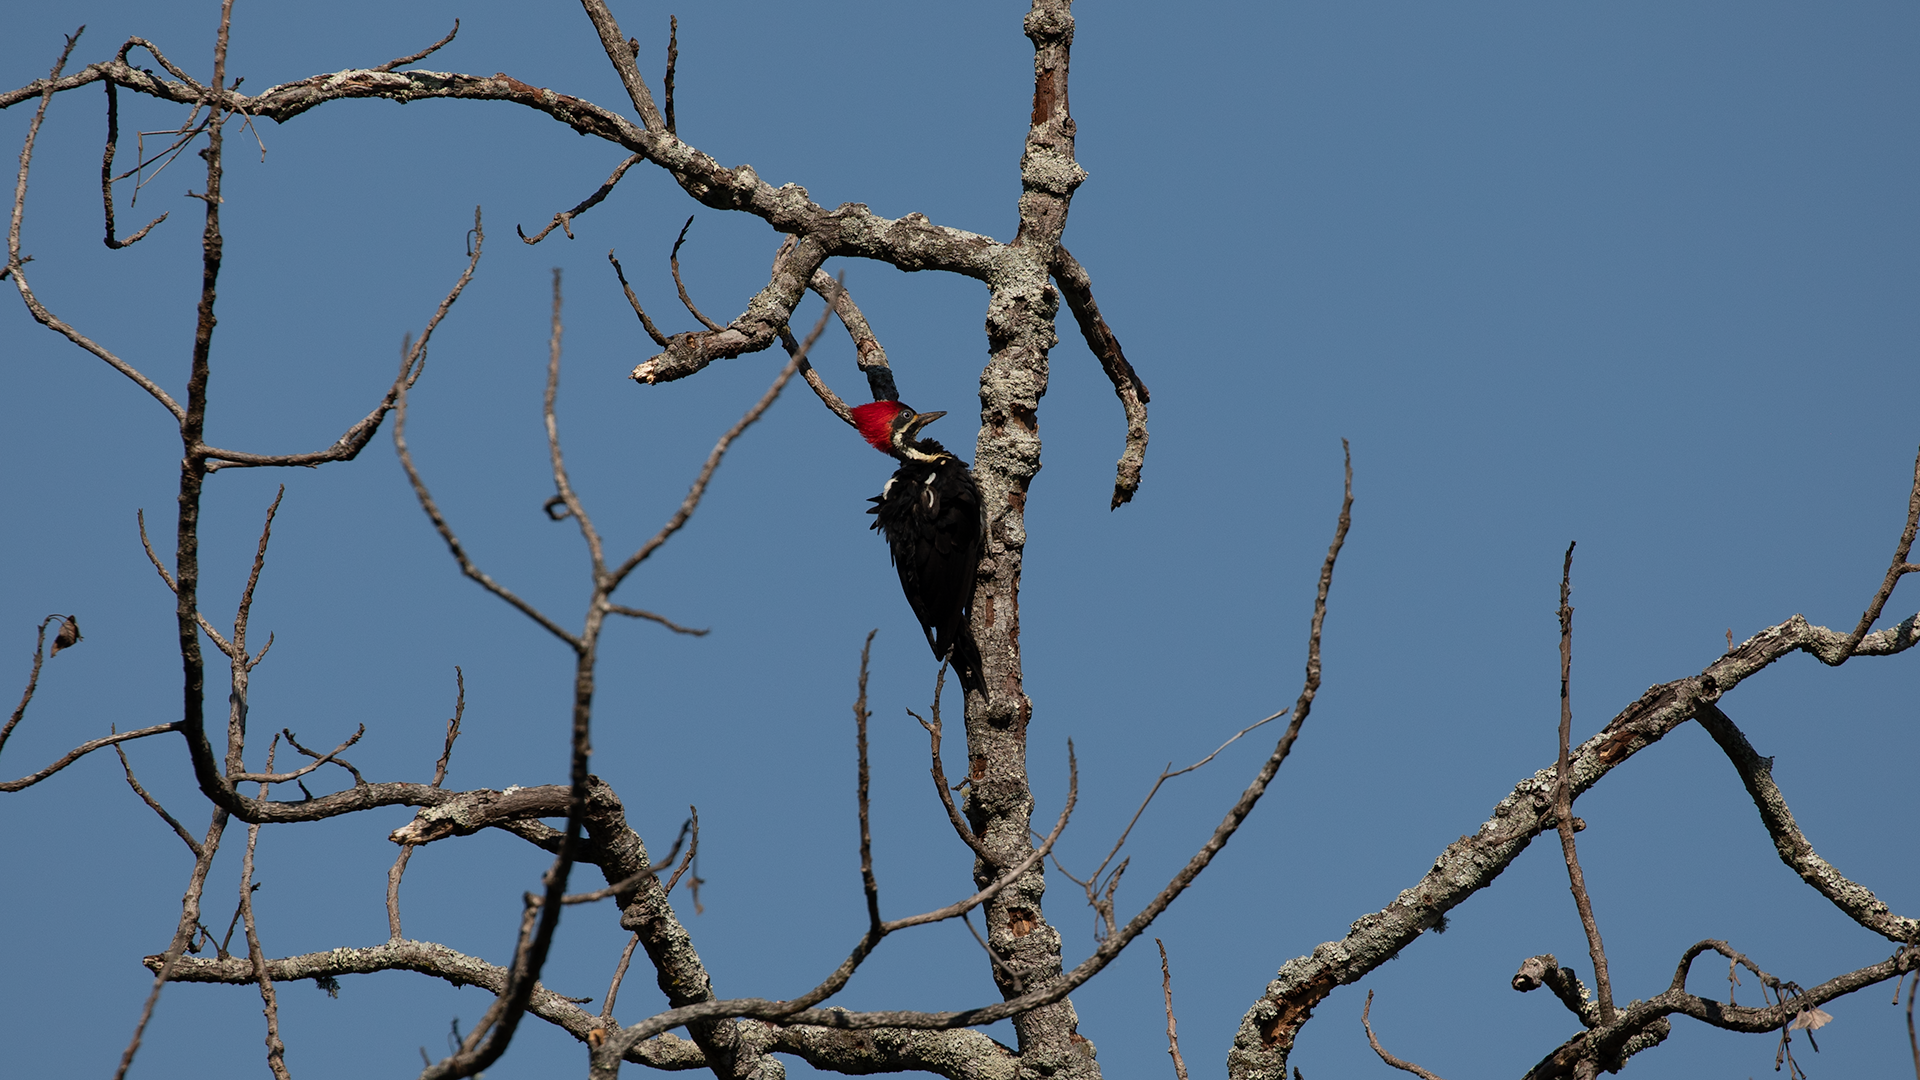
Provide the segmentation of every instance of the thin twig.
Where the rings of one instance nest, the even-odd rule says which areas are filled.
[[[249,956],[262,999],[267,1028],[266,1044],[268,1067],[277,1080],[292,1080],[284,1062],[284,1044],[280,1036],[277,1011],[277,995],[267,969],[267,958],[260,944],[252,903],[254,859],[260,824],[249,824],[241,875],[239,910],[244,926]],[[277,739],[270,743],[265,768],[267,775],[272,773]],[[261,782],[259,799],[269,798],[269,783]]]
[[[124,774],[131,788],[141,800],[159,815],[163,820],[189,848],[197,859],[201,854],[201,846],[167,810],[144,789],[136,779],[124,750],[116,744],[115,749],[123,767]]]
[[[1175,1070],[1177,1080],[1189,1080],[1186,1066],[1178,1045],[1176,1021],[1172,998],[1170,969],[1166,950],[1163,942],[1156,937],[1156,944],[1159,948],[1163,978],[1163,992],[1167,1017],[1167,1035],[1169,1043],[1169,1051]]]
[[[56,619],[64,617],[57,613],[46,616],[37,627],[36,647],[29,678],[21,699],[4,727],[0,729],[0,751],[15,728],[20,723],[37,689],[37,682],[45,657],[44,649],[46,628]]]
[[[1570,682],[1572,620],[1573,610],[1570,605],[1570,569],[1576,542],[1570,542],[1565,554],[1558,612],[1560,626],[1561,690],[1561,712],[1558,743],[1559,751],[1555,791],[1555,818],[1572,892],[1587,939],[1594,968],[1601,1025],[1613,1024],[1615,1015],[1606,955],[1578,858],[1571,808],[1572,784],[1569,746],[1571,725]]]
[[[543,401],[543,418],[549,447],[551,469],[558,500],[565,505],[569,516],[575,520],[589,549],[594,580],[598,582],[604,573],[604,554],[601,539],[581,501],[573,489],[565,465],[555,410],[561,364],[563,327],[562,314],[562,271],[556,266],[553,270],[548,374]]]
[[[679,234],[670,252],[670,268],[680,299],[689,312],[711,331],[721,331],[723,327],[706,316],[697,308],[691,299],[681,277],[678,259],[678,252],[685,241],[694,217],[690,215]]]
[[[136,509],[136,518],[139,535],[145,552],[150,562],[170,591],[177,593],[177,585],[172,576],[156,555],[144,526],[144,509]]]
[[[9,793],[25,789],[58,772],[82,757],[98,749],[139,738],[181,730],[179,721],[113,734],[83,743],[40,771],[17,780],[0,783],[0,793]]]
[[[1372,1031],[1369,1020],[1370,1008],[1374,991],[1369,990],[1367,1000],[1363,1008],[1363,1026],[1372,1047],[1381,1059],[1387,1064],[1397,1069],[1415,1074],[1425,1080],[1442,1080],[1433,1073],[1419,1066],[1396,1057],[1384,1049]]]
[[[670,16],[670,34],[665,73],[663,82],[664,124],[668,134],[677,136],[675,117],[675,79],[678,55],[677,40],[677,16]]]
[[[403,937],[399,910],[399,886],[416,844],[403,843],[399,854],[389,872],[386,902],[391,940],[398,941]],[[454,744],[458,736],[464,712],[464,676],[460,667],[456,665],[456,680],[457,692],[455,713],[449,720],[442,753],[436,763],[432,788],[440,789],[446,777]]]
[[[851,409],[825,382],[810,362],[806,361],[801,343],[793,336],[790,327],[783,325],[778,332],[780,341],[790,357],[800,356],[799,370],[808,385],[825,405],[844,422],[857,428]]]
[[[684,526],[697,508],[715,471],[733,442],[765,413],[777,398],[825,327],[832,312],[826,310],[815,325],[799,355],[789,361],[763,395],[715,444],[679,509],[659,531],[612,573],[606,591],[610,593],[636,568]]]
[[[639,933],[635,931],[624,950],[604,999],[601,1015],[602,1022],[611,1022],[615,1002],[636,947],[641,939]]]
[[[138,385],[184,424],[187,417],[186,410],[148,377],[52,314],[33,293],[24,273],[25,259],[20,252],[20,236],[29,171],[38,133],[62,70],[84,27],[69,38],[45,85],[40,104],[31,123],[21,152],[8,233],[7,259],[0,278],[11,277],[33,318],[108,363]]]
[[[234,629],[234,640],[237,647],[244,647],[254,594],[264,565],[264,558],[268,548],[272,524],[286,489],[282,483],[266,514],[250,573],[237,608]],[[248,660],[244,653],[239,658],[248,670],[257,665],[259,658]],[[266,650],[262,649],[260,657],[264,657]]]
[[[607,609],[608,613],[655,622],[676,633],[692,636],[706,636],[711,632],[711,628],[695,628],[684,626],[655,613],[627,606],[608,604]]]
[[[402,361],[394,382],[380,401],[367,415],[350,427],[328,448],[318,451],[279,455],[260,455],[201,446],[201,451],[208,459],[207,472],[236,467],[301,467],[354,459],[371,440],[389,412],[398,409],[402,398],[424,371],[429,343],[434,332],[471,281],[482,253],[484,237],[480,207],[476,206],[468,264],[426,324],[418,341],[403,336]]]
[[[623,269],[616,257],[613,249],[609,249],[608,258],[613,267],[631,306],[648,334],[658,346],[664,348],[668,346],[668,339],[657,327],[645,312],[624,275]]]
[[[437,506],[413,461],[405,437],[405,426],[408,408],[408,386],[402,381],[395,396],[393,435],[398,456],[419,502],[465,575],[518,610],[578,652],[583,646],[580,640],[530,604],[497,582],[473,563]],[[474,257],[476,262],[484,239],[476,212]]]
[[[174,935],[156,970],[156,976],[133,1033],[115,1072],[113,1080],[123,1080],[140,1048],[144,1034],[160,995],[182,955],[186,951],[199,927],[200,904],[206,876],[218,847],[228,816],[226,809],[215,806],[206,838],[201,844],[183,901],[182,914]]]
[[[970,919],[970,913],[963,913],[961,917],[963,924],[989,958],[992,965],[1002,973],[1017,993],[1024,993],[1024,980],[1004,962],[972,925]]]
[[[315,760],[311,764],[289,773],[270,774],[237,773],[228,778],[234,782],[259,782],[269,784],[291,782],[311,773],[327,763],[339,764],[354,775],[358,786],[365,786],[365,782],[354,767],[338,758],[338,754],[358,742],[365,734],[365,724],[360,724],[355,734],[324,755],[306,748],[297,743],[290,732],[283,732],[290,744],[299,752]]]
[[[569,224],[573,218],[589,210],[604,200],[632,166],[643,160],[643,155],[634,154],[622,161],[604,183],[584,200],[569,210],[556,213],[550,223],[536,235],[529,238],[517,224],[516,232],[527,245],[538,244],[557,227],[561,228],[569,239],[575,239]]]
[[[861,874],[867,909],[870,929],[877,929],[881,923],[877,884],[872,865],[869,795],[868,728],[867,690],[870,650],[872,641],[877,632],[876,628],[867,635],[862,648],[858,681],[858,694],[853,710],[856,722],[857,776],[857,796]]]
[[[1077,761],[1073,745],[1070,739],[1068,743],[1069,767],[1069,786],[1065,802],[1054,828],[1026,858],[1009,868],[987,886],[966,899],[933,911],[883,923],[882,928],[887,934],[913,926],[924,925],[959,917],[989,900],[1048,857],[1070,820],[1077,801]]]
[[[113,181],[112,165],[117,149],[118,127],[116,82],[109,77],[103,80],[107,99],[107,133],[101,168],[101,184],[104,208],[105,231],[104,242],[109,249],[117,250],[130,246],[142,239],[168,216],[164,213],[124,240],[115,238],[115,221],[112,188]]]
[[[594,902],[630,892],[644,881],[658,877],[664,866],[672,864],[680,858],[680,866],[662,892],[670,892],[673,884],[691,861],[694,852],[690,849],[685,858],[681,858],[681,847],[686,843],[691,829],[694,837],[694,847],[697,851],[697,810],[683,826],[667,856],[658,865],[652,865],[601,889],[590,892],[563,896],[562,903],[569,905]]]
[[[1849,635],[1839,659],[1828,662],[1836,666],[1849,658],[1880,615],[1900,578],[1909,573],[1920,572],[1920,564],[1911,563],[1907,560],[1920,528],[1920,454],[1917,454],[1906,522],[1887,574],[1856,629]]]
[[[683,827],[683,833],[691,832],[688,851],[662,891],[664,895],[670,894],[684,873],[696,862],[699,844],[699,830],[697,807],[690,805],[690,817]],[[698,885],[702,882],[696,871],[690,882],[690,888],[693,893],[697,914],[701,913],[698,897]],[[676,837],[675,850],[680,845]],[[668,861],[672,861],[670,851]]]
[[[1915,1067],[1916,1080],[1920,1080],[1920,1038],[1916,1038],[1914,1010],[1916,992],[1920,992],[1920,972],[1916,972],[1909,986],[1906,1013],[1906,1022],[1909,1034],[1910,1049]]]
[[[857,365],[867,378],[873,400],[898,400],[898,393],[885,351],[864,315],[855,303],[845,285],[844,273],[832,277],[823,270],[816,270],[809,282],[809,287],[831,306],[847,331],[856,351]]]
[[[425,49],[408,55],[391,60],[370,70],[377,72],[392,71],[401,66],[417,62],[448,44],[455,38],[459,29],[459,19],[456,18],[449,33]]]
[[[1109,900],[1108,906],[1103,910],[1098,895],[1101,890],[1099,883],[1108,866],[1121,849],[1144,812],[1164,783],[1168,780],[1194,771],[1211,762],[1228,746],[1250,732],[1282,716],[1288,715],[1289,709],[1268,716],[1241,729],[1204,758],[1185,768],[1173,770],[1170,762],[1160,775],[1105,858],[1085,880],[1075,877],[1056,858],[1055,863],[1064,875],[1083,887],[1087,894],[1089,904],[1102,914],[1111,931],[1112,917],[1110,899],[1122,869],[1116,869],[1112,878],[1108,879],[1105,890]]]
[[[910,709],[906,710],[930,735],[930,773],[939,797],[956,834],[987,866],[998,869],[999,863],[993,852],[976,836],[963,818],[954,802],[944,769],[941,750],[943,730],[940,712],[940,703],[948,664],[943,663],[936,674],[936,684],[930,711],[931,721],[922,718]]]

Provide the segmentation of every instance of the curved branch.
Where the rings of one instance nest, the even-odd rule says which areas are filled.
[[[1088,273],[1063,246],[1056,246],[1050,270],[1091,351],[1099,359],[1123,407],[1126,424],[1125,447],[1117,465],[1116,479],[1110,510],[1130,501],[1139,488],[1148,438],[1146,406],[1151,395],[1125,356],[1118,339],[1102,316],[1094,297]]]
[[[59,75],[79,38],[78,33],[69,38],[48,79],[39,80],[22,90],[0,95],[0,108],[37,96],[40,104],[30,124],[21,155],[7,237],[7,259],[0,278],[11,276],[33,319],[105,361],[150,394],[183,425],[187,419],[186,410],[167,393],[138,370],[52,314],[35,296],[24,274],[24,259],[20,250],[20,234],[32,155],[46,111],[54,93],[95,81],[100,75],[78,81],[61,79]],[[93,64],[87,71],[102,66]]]
[[[829,304],[841,321],[855,347],[857,367],[866,375],[873,400],[898,400],[898,394],[885,350],[877,339],[864,315],[854,302],[843,281],[821,270],[816,270],[807,286]]]
[[[1527,1075],[1527,1080],[1550,1080],[1577,1075],[1575,1065],[1582,1060],[1592,1061],[1608,1071],[1616,1071],[1630,1055],[1664,1040],[1668,1030],[1667,1016],[1682,1014],[1719,1029],[1750,1034],[1766,1033],[1791,1026],[1822,1004],[1920,967],[1920,951],[1905,947],[1886,960],[1836,977],[1804,991],[1774,979],[1768,984],[1784,990],[1779,1001],[1763,1008],[1744,1007],[1697,996],[1676,985],[1657,997],[1625,1007],[1614,1024],[1578,1034],[1539,1062]],[[1691,948],[1675,980],[1683,978],[1687,961],[1710,946],[1745,961],[1721,942],[1703,942]]]
[[[500,585],[473,563],[437,506],[413,462],[404,435],[410,379],[396,379],[392,398],[395,421],[393,436],[397,454],[420,504],[448,547],[462,573],[511,605],[574,649],[577,654],[583,649],[582,641],[510,590]],[[477,261],[484,239],[476,209],[474,257]],[[417,345],[409,354],[409,362],[422,353]],[[454,295],[465,282],[464,276]]]
[[[1817,854],[1795,822],[1793,815],[1771,774],[1773,759],[1759,756],[1745,736],[1716,704],[1706,703],[1698,711],[1695,718],[1722,749],[1739,774],[1783,862],[1802,879],[1860,925],[1895,942],[1920,943],[1920,920],[1896,915],[1869,890],[1847,878]]]
[[[1411,1062],[1398,1058],[1385,1050],[1375,1035],[1370,1025],[1370,1009],[1373,997],[1373,991],[1369,990],[1362,1016],[1363,1028],[1373,1049],[1383,1062],[1394,1068],[1417,1075],[1424,1080],[1442,1080],[1437,1075]]]
[[[482,253],[484,236],[481,226],[480,208],[476,206],[473,244],[468,265],[426,324],[420,337],[404,351],[399,372],[386,394],[368,415],[350,427],[327,450],[285,455],[259,455],[202,446],[201,454],[209,459],[208,472],[231,467],[274,467],[311,466],[336,461],[351,461],[368,444],[389,412],[399,407],[404,394],[417,380],[424,369],[428,344],[435,330],[471,281]]]

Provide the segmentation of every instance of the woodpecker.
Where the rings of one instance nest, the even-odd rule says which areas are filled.
[[[963,687],[987,696],[978,650],[970,629],[970,612],[982,539],[980,496],[968,466],[935,441],[918,437],[923,428],[946,413],[918,413],[896,401],[876,401],[852,409],[857,428],[869,444],[902,462],[867,512],[876,516],[871,528],[884,532],[905,595],[936,658],[950,661]]]

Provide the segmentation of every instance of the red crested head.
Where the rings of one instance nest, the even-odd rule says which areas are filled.
[[[901,414],[913,415],[911,409],[896,401],[876,401],[855,407],[851,410],[857,429],[869,444],[885,453],[893,454],[892,435],[895,418]]]

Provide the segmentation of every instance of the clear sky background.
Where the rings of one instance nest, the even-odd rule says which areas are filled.
[[[1144,487],[1129,507],[1106,509],[1123,418],[1068,317],[1041,415],[1045,468],[1033,485],[1022,615],[1038,818],[1058,813],[1073,739],[1084,798],[1059,853],[1077,873],[1099,860],[1163,764],[1188,764],[1298,692],[1314,579],[1338,508],[1340,437],[1352,439],[1357,503],[1326,626],[1326,685],[1295,754],[1246,828],[1154,930],[1171,952],[1184,1050],[1197,1076],[1220,1076],[1234,1029],[1279,966],[1384,906],[1555,752],[1560,553],[1575,538],[1574,733],[1584,739],[1652,684],[1695,674],[1727,645],[1793,615],[1849,629],[1878,583],[1901,524],[1920,424],[1913,385],[1920,235],[1914,6],[1753,3],[1090,3],[1079,7],[1071,95],[1087,172],[1065,235],[1154,397]],[[233,127],[210,439],[263,453],[321,448],[376,401],[413,332],[458,275],[476,203],[490,237],[477,279],[438,333],[408,431],[420,465],[478,561],[567,623],[587,594],[577,532],[540,514],[550,490],[539,419],[551,267],[565,268],[567,335],[560,415],[576,482],[615,548],[635,546],[671,514],[710,445],[774,375],[777,351],[717,364],[693,380],[645,389],[624,378],[650,352],[604,260],[611,246],[666,329],[684,330],[664,261],[676,229],[698,209],[683,265],[702,307],[730,319],[761,284],[779,239],[756,219],[698,208],[652,166],[637,166],[608,201],[535,249],[515,239],[593,191],[624,153],[508,104],[338,102],[256,134]],[[850,711],[860,639],[874,626],[875,861],[889,918],[964,896],[970,862],[929,792],[920,727],[934,669],[863,508],[892,468],[797,386],[735,447],[693,523],[625,587],[624,600],[714,631],[700,640],[622,624],[603,646],[595,762],[656,852],[699,804],[706,914],[685,918],[723,996],[791,996],[829,971],[860,934]],[[254,680],[255,759],[279,727],[328,746],[367,724],[352,760],[372,779],[428,779],[463,665],[469,705],[449,784],[466,788],[564,780],[568,650],[460,576],[410,495],[384,432],[354,464],[215,477],[203,528],[207,611],[229,620],[266,504],[288,485],[253,623],[278,641]],[[1021,4],[832,3],[680,8],[679,133],[720,160],[840,201],[1010,238],[1031,83]],[[179,447],[167,416],[132,385],[0,300],[0,673],[19,686],[41,615],[77,612],[87,641],[51,662],[0,772],[23,776],[84,739],[178,715],[170,597],[139,553],[136,508],[168,537]],[[0,977],[0,1055],[14,1076],[110,1076],[176,919],[190,857],[101,754],[0,805],[7,959]],[[1620,1001],[1660,993],[1687,944],[1724,937],[1773,973],[1809,986],[1890,954],[1781,866],[1730,765],[1692,724],[1627,763],[1580,803],[1583,854]],[[1367,988],[1387,1047],[1448,1077],[1518,1075],[1578,1027],[1557,1001],[1507,988],[1520,960],[1544,951],[1591,975],[1557,848],[1549,838],[1396,960],[1320,1004],[1292,1059],[1308,1078],[1384,1075],[1357,1022]],[[1903,914],[1920,913],[1913,777],[1916,655],[1826,667],[1795,655],[1727,697],[1819,851]],[[185,157],[119,210],[122,233],[164,210],[174,216],[128,252],[99,245],[103,94],[91,87],[53,102],[35,165],[24,238],[38,292],[57,312],[179,393],[199,276],[199,162]],[[459,39],[422,66],[514,77],[615,107],[623,98],[583,14],[571,3],[240,4],[229,66],[249,90],[414,52],[462,19]],[[273,955],[380,942],[397,808],[262,834],[260,932]],[[408,1076],[486,996],[396,972],[281,991],[294,1074]],[[986,294],[976,282],[840,262],[914,407],[951,411],[933,432],[970,453]],[[549,860],[514,837],[490,833],[421,850],[402,895],[408,935],[504,961],[520,900]],[[70,30],[88,23],[75,67],[140,34],[206,79],[217,3],[60,0],[6,11],[0,83],[43,76]],[[164,995],[135,1075],[182,1078],[263,1071],[258,996],[251,988],[175,986]],[[1133,836],[1122,914],[1143,904],[1206,837],[1272,743],[1252,737],[1166,789]],[[995,998],[979,948],[952,922],[889,940],[837,1001],[849,1007],[960,1008]],[[1146,939],[1073,998],[1108,1077],[1167,1076],[1157,961]],[[1815,1078],[1900,1075],[1905,1027],[1884,985],[1842,1000],[1802,1061]],[[1776,1044],[1675,1019],[1672,1039],[1631,1066],[1641,1078],[1764,1076]],[[625,937],[610,906],[568,913],[546,983],[598,998]],[[132,745],[141,780],[197,833],[208,819],[177,740]],[[554,1076],[585,1068],[577,1043],[534,1021],[490,1077]],[[1092,947],[1092,915],[1056,873],[1047,905],[1075,963]],[[617,5],[657,87],[669,7]],[[241,839],[232,831],[206,894],[210,926],[233,911]],[[861,391],[844,335],[828,336],[815,362],[843,395]],[[185,111],[121,94],[123,132],[174,127]],[[629,1022],[661,1000],[637,970],[620,1002]],[[7,146],[25,136],[29,106],[0,115]],[[1693,988],[1723,994],[1716,964],[1701,963]],[[1910,582],[1888,614],[1920,606]]]

